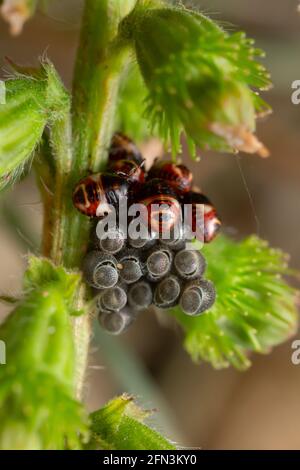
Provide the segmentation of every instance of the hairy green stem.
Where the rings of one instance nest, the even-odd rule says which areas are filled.
[[[69,219],[71,216],[69,197],[70,199],[69,188],[69,181],[73,163],[72,139],[71,114],[67,112],[63,119],[57,122],[52,128],[52,142],[53,150],[55,154],[56,164],[55,187],[53,199],[52,218],[52,233],[44,236],[52,236],[51,255],[52,260],[57,264],[63,263],[67,267],[71,267],[65,258],[67,254],[65,248],[67,232],[69,225]]]
[[[78,180],[89,172],[98,172],[106,166],[107,150],[113,130],[115,112],[117,104],[119,85],[129,59],[129,51],[114,41],[119,22],[135,4],[137,0],[86,0],[74,76],[72,118],[70,113],[66,114],[61,122],[57,123],[52,131],[52,143],[57,163],[55,186],[51,219],[52,233],[44,236],[51,236],[50,258],[57,264],[62,264],[68,268],[78,268],[87,247],[90,226],[89,221],[75,210],[72,204],[72,191]],[[86,314],[74,319],[74,331],[77,371],[77,397],[81,396],[89,344],[89,319]],[[84,304],[85,290],[83,285],[77,296],[76,307],[82,308]]]
[[[119,85],[129,59],[129,51],[119,45],[114,41],[120,19],[134,6],[136,0],[86,0],[75,70],[73,88],[72,125],[72,151],[69,143],[71,122],[65,122],[58,136],[58,144],[55,145],[61,167],[57,172],[54,206],[53,239],[51,257],[57,262],[61,262],[68,268],[78,267],[86,250],[90,225],[88,220],[74,209],[71,197],[74,186],[80,178],[85,176],[90,172],[102,171],[105,166],[108,146],[112,135]]]
[[[79,49],[75,70],[73,89],[73,127],[76,150],[76,162],[75,171],[87,168],[92,171],[99,171],[105,167],[107,151],[114,124],[114,117],[119,85],[122,74],[128,60],[128,51],[115,43],[115,39],[119,22],[124,15],[134,6],[137,0],[86,0],[86,6],[83,18]]]

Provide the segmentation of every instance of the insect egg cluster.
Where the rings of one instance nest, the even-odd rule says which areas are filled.
[[[82,268],[85,280],[93,289],[95,295],[94,304],[101,326],[110,334],[120,334],[128,328],[142,311],[153,305],[161,309],[167,309],[178,305],[186,315],[194,316],[201,315],[213,305],[216,295],[213,283],[205,278],[206,260],[198,250],[191,250],[187,244],[185,227],[182,223],[180,234],[171,231],[187,200],[194,210],[194,205],[201,204],[204,209],[203,242],[210,242],[216,235],[220,225],[215,209],[205,196],[192,190],[192,174],[185,166],[163,161],[156,162],[146,174],[142,156],[132,141],[118,132],[113,138],[109,156],[108,172],[89,176],[79,182],[74,191],[73,200],[75,207],[89,217],[96,217],[96,223],[103,215],[108,203],[114,205],[121,194],[127,196],[130,202],[143,204],[147,208],[145,224],[151,222],[151,230],[140,238],[132,237],[118,226],[99,235],[94,225],[92,236],[91,249],[84,258]],[[161,234],[166,226],[170,229],[171,237],[165,239]],[[164,204],[165,210],[151,210],[155,203]],[[193,226],[194,220],[193,216],[190,222]]]

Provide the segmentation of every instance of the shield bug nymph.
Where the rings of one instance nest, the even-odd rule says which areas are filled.
[[[126,178],[129,183],[144,183],[145,179],[145,173],[143,168],[144,166],[144,160],[141,165],[132,160],[125,160],[121,159],[123,160],[118,160],[109,162],[108,167],[110,171],[122,177]]]
[[[141,153],[133,141],[121,132],[118,132],[113,135],[109,152],[109,161],[124,160],[131,160],[140,165],[143,163],[144,159]]]
[[[193,191],[187,194],[184,199],[184,204],[192,205],[192,212],[191,223],[193,232],[197,232],[197,218],[198,206],[200,209],[199,213],[203,213],[203,227],[198,227],[202,233],[204,243],[208,243],[212,241],[217,235],[221,227],[221,222],[218,216],[215,208],[209,199],[202,193]]]
[[[123,197],[127,197],[128,194],[129,184],[126,178],[120,176],[108,173],[98,173],[86,177],[79,181],[73,193],[73,204],[81,213],[90,217],[100,217],[108,211],[108,206],[111,205],[117,207],[119,200]]]
[[[168,235],[173,227],[182,220],[181,206],[177,198],[176,192],[170,187],[166,181],[157,178],[149,181],[142,188],[137,198],[139,203],[144,205],[147,210],[147,221],[145,221],[150,229],[151,233],[156,233],[160,235]]]
[[[176,164],[170,161],[165,161],[157,160],[147,175],[149,179],[158,178],[162,179],[166,181],[175,188],[174,189],[180,193],[185,193],[191,190],[193,180],[193,176],[190,170],[185,166],[181,164]]]

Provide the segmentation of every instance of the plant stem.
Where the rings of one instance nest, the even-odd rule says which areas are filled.
[[[71,198],[74,186],[80,178],[85,176],[90,172],[98,172],[105,168],[107,156],[107,151],[113,130],[119,85],[129,59],[129,50],[116,45],[113,40],[117,32],[118,24],[123,15],[127,13],[130,7],[134,5],[136,0],[86,0],[75,69],[73,89],[72,126],[72,156],[70,156],[71,148],[69,143],[71,123],[66,119],[59,138],[60,145],[56,146],[61,167],[57,172],[56,185],[54,199],[54,231],[51,257],[57,262],[62,262],[67,268],[79,267],[83,255],[86,251],[90,227],[89,220],[74,209]]]
[[[55,162],[53,158],[49,135],[44,132],[37,157],[33,161],[36,176],[36,180],[43,202],[44,211],[43,220],[43,232],[42,243],[40,247],[41,253],[46,257],[50,257],[52,232],[51,230],[52,214],[53,190],[54,186],[56,169],[55,168]]]
[[[62,264],[68,268],[78,268],[87,247],[90,227],[89,220],[77,212],[72,203],[72,191],[78,180],[89,173],[104,170],[107,157],[107,151],[113,130],[119,85],[129,59],[129,52],[113,41],[116,35],[119,22],[135,4],[137,0],[86,0],[74,76],[72,119],[69,112],[52,130],[52,141],[57,163],[55,187],[52,214],[52,228],[50,257],[57,264]],[[90,328],[88,315],[82,315],[74,320],[74,332],[76,355],[77,383],[77,396],[81,396],[89,343],[89,332]],[[78,294],[76,303],[79,308],[84,306],[85,290],[83,285]]]
[[[44,234],[45,238],[52,236],[51,252],[50,253],[52,260],[57,264],[63,263],[66,267],[70,267],[66,262],[65,258],[64,247],[65,242],[64,239],[66,235],[65,231],[68,226],[68,221],[69,217],[67,196],[69,176],[70,176],[73,163],[72,138],[71,116],[69,110],[67,109],[62,119],[54,123],[51,129],[51,136],[53,151],[55,154],[56,165],[55,178],[55,185],[53,198],[52,218],[52,226],[53,224],[52,234]]]
[[[115,45],[114,41],[120,19],[134,6],[136,0],[86,0],[86,6],[83,18],[82,28],[73,84],[73,127],[76,149],[76,170],[85,167],[92,171],[99,171],[105,168],[107,152],[114,124],[114,117],[120,80],[128,58],[128,51]]]

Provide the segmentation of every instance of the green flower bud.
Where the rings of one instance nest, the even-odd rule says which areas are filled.
[[[147,108],[148,114],[154,127],[158,127],[161,135],[166,139],[171,139],[174,155],[178,152],[180,145],[180,134],[183,129],[190,143],[201,147],[227,151],[236,151],[240,150],[265,156],[269,153],[254,135],[256,114],[268,110],[267,106],[249,87],[258,90],[270,86],[269,76],[263,66],[256,61],[256,57],[262,55],[261,51],[253,48],[253,43],[240,33],[229,35],[214,22],[202,15],[183,8],[159,8],[149,9],[139,4],[128,17],[123,20],[120,30],[120,36],[134,47],[138,63],[148,91]]]
[[[6,343],[7,364],[1,366],[0,401],[0,449],[62,449],[66,446],[80,448],[80,433],[86,433],[84,414],[80,404],[75,400],[75,372],[73,339],[70,315],[75,313],[72,306],[79,283],[79,275],[67,273],[63,268],[56,268],[49,261],[32,258],[26,275],[25,286],[25,297],[19,304],[0,328],[0,339]]]

